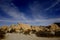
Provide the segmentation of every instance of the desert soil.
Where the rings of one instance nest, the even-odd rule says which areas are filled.
[[[33,34],[29,35],[27,35],[16,33],[7,33],[5,39],[1,39],[4,40],[60,40],[60,38],[50,38],[42,37],[38,37]]]

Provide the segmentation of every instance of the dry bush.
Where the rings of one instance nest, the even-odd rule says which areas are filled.
[[[46,36],[44,32],[40,31],[39,31],[35,33],[37,37],[42,37]]]
[[[49,32],[45,31],[39,31],[35,33],[37,37],[53,37],[54,35]]]
[[[32,30],[32,34],[36,33],[36,30]]]
[[[56,31],[55,34],[56,37],[60,37],[60,31]]]
[[[0,39],[4,39],[5,38],[5,34],[6,34],[4,30],[3,32],[0,28]]]
[[[31,30],[28,29],[24,31],[24,34],[27,35],[28,34],[29,35],[31,31]]]

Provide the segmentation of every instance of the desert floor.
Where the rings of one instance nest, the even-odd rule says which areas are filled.
[[[33,34],[29,35],[27,35],[16,33],[7,33],[5,39],[1,39],[4,40],[60,40],[60,38],[53,38],[41,37],[37,37]]]

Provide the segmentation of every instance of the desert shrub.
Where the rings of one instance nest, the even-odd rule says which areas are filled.
[[[6,38],[5,37],[5,33],[6,34],[4,30],[3,32],[0,28],[0,39]]]
[[[36,33],[36,30],[32,30],[32,34]]]
[[[43,31],[39,31],[35,33],[37,37],[43,37],[47,35],[43,32]]]
[[[60,37],[60,31],[56,31],[55,34],[56,37]]]
[[[53,37],[54,35],[47,31],[39,31],[35,33],[37,37]]]
[[[27,29],[29,30],[25,30],[24,33],[26,36],[28,34],[29,35],[31,31],[32,30]]]

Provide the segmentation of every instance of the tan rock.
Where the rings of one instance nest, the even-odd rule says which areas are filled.
[[[15,25],[13,23],[10,27],[10,28],[15,30],[16,32],[20,32],[21,30],[24,31],[29,30],[27,29],[31,30],[31,29],[30,25],[26,24],[19,24],[19,23]]]
[[[20,27],[24,30],[31,29],[31,26],[27,24],[19,24],[19,28]]]
[[[59,29],[59,26],[56,24],[51,24],[51,26],[50,30],[55,31]]]
[[[8,26],[3,26],[2,25],[1,30],[7,32]]]
[[[10,27],[8,27],[7,32],[10,32],[12,28]]]
[[[15,26],[17,25],[13,24],[9,26],[11,27],[9,28],[15,29]]]
[[[44,27],[42,26],[32,26],[32,30],[41,31],[45,30],[44,29]]]

